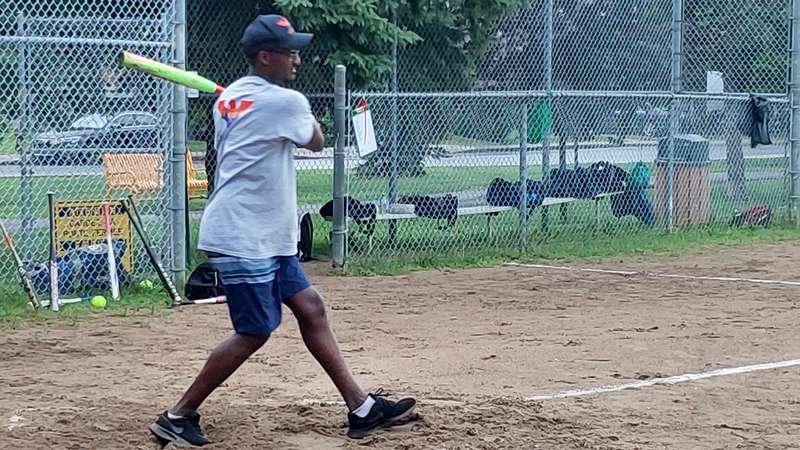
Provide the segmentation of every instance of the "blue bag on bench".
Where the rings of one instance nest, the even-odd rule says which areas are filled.
[[[486,196],[486,200],[489,205],[496,206],[505,206],[518,208],[520,203],[520,187],[521,185],[519,181],[511,182],[498,177],[492,181],[487,189]],[[529,212],[542,204],[546,195],[544,187],[540,181],[527,180],[527,208]]]

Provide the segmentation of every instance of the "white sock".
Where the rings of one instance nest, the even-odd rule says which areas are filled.
[[[171,412],[167,412],[167,415],[169,419],[173,420],[180,419],[184,418],[184,416],[180,416],[172,414]]]
[[[372,396],[368,395],[365,401],[356,409],[352,412],[358,417],[361,418],[365,418],[369,413],[372,407],[376,403]]]

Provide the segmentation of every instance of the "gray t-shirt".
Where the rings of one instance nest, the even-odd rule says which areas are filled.
[[[215,175],[215,187],[204,210],[200,226],[198,244],[200,250],[251,259],[262,259],[278,256],[290,256],[297,253],[298,231],[296,185],[294,162],[295,143],[303,145],[311,141],[316,121],[312,114],[308,100],[301,93],[272,84],[257,76],[248,76],[238,80],[227,88],[214,105],[215,145],[217,152],[217,167]]]

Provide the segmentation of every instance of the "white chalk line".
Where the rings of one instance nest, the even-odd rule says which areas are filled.
[[[800,282],[791,281],[727,277],[697,276],[678,274],[668,274],[662,273],[615,270],[570,267],[533,264],[510,263],[506,263],[505,266],[565,271],[576,272],[583,272],[630,276],[638,275],[665,278],[682,279],[713,281],[736,282],[743,282],[759,284],[768,284],[794,286],[800,286]]]
[[[667,386],[719,377],[737,375],[755,372],[779,369],[789,367],[800,366],[800,359],[792,359],[783,361],[719,369],[700,373],[692,373],[616,385],[606,385],[587,389],[567,390],[552,394],[531,396],[522,398],[523,402],[536,402],[619,392],[627,390],[639,389],[661,385]],[[423,397],[418,399],[423,403],[441,406],[456,406],[470,404],[468,399],[427,399]],[[318,399],[304,399],[296,403],[303,406],[345,406],[343,401],[334,399],[326,400]],[[498,400],[520,400],[520,397],[505,396],[493,397]]]
[[[542,401],[617,392],[634,389],[638,389],[660,385],[672,385],[706,379],[796,366],[800,366],[800,359],[714,370],[708,372],[678,375],[664,378],[657,378],[624,384],[602,386],[588,389],[563,391],[555,394],[533,396],[524,398],[523,401]],[[588,272],[628,276],[641,275],[668,278],[674,278],[700,280],[738,282],[747,282],[759,284],[773,284],[795,286],[800,286],[800,282],[726,277],[716,277],[653,273],[617,270],[613,270],[530,264],[509,263],[505,266],[510,266],[554,270]],[[457,399],[448,403],[460,403]],[[331,402],[337,404],[342,402]]]
[[[555,394],[534,396],[525,398],[524,401],[542,401],[575,397],[589,396],[606,393],[610,393],[633,389],[637,389],[659,385],[671,385],[701,380],[710,378],[734,375],[796,366],[800,365],[800,359],[795,359],[771,363],[760,364],[731,368],[719,369],[702,373],[686,374],[662,378],[656,378],[648,380],[625,384],[603,386],[582,390],[569,390],[560,392]]]

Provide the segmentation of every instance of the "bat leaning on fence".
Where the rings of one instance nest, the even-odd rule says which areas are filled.
[[[127,200],[122,200],[121,203],[135,229],[150,260],[153,267],[162,283],[162,285],[171,297],[172,307],[186,303],[178,292],[174,284],[169,277],[160,259],[151,247],[149,239],[145,233],[144,228],[133,199],[130,195]]]
[[[11,237],[4,225],[0,221],[0,231],[2,232],[3,238],[7,246],[10,248],[16,263],[18,273],[23,289],[28,297],[29,302],[34,309],[38,309],[41,308],[41,304],[39,300],[31,280],[23,266],[22,262],[14,245]]]
[[[111,225],[111,215],[108,201],[102,204],[102,212],[104,224],[104,231],[107,248],[107,258],[110,286],[113,300],[119,300],[120,296],[119,280],[117,270],[116,262],[113,245]]]
[[[126,51],[121,51],[118,56],[119,63],[124,67],[131,68],[155,77],[160,78],[202,92],[220,95],[225,89],[212,81],[199,75],[185,71],[181,69]]]
[[[47,192],[49,215],[49,260],[48,267],[50,299],[48,306],[53,311],[59,311],[60,302],[59,281],[59,275],[57,259],[55,232],[55,217],[54,192]]]

